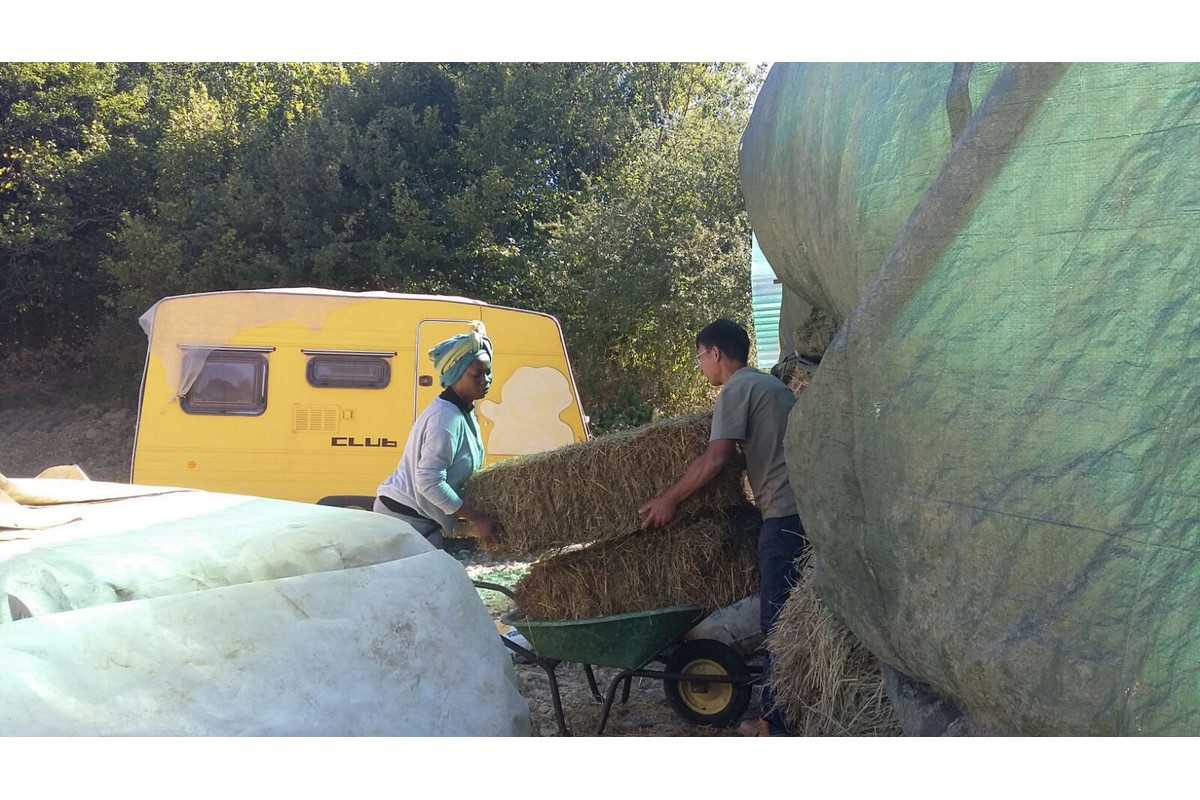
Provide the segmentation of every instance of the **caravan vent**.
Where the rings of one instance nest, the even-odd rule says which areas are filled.
[[[309,431],[326,432],[334,432],[338,431],[339,407],[335,405],[294,405],[293,428],[295,432]]]

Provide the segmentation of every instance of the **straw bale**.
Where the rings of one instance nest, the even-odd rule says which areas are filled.
[[[537,562],[516,587],[516,606],[527,619],[570,620],[693,604],[697,604],[712,612],[758,592],[757,533],[762,521],[752,507],[676,521],[664,527],[630,533]]]
[[[899,736],[903,730],[887,695],[877,660],[825,607],[813,589],[811,559],[806,555],[802,558],[800,582],[791,593],[767,639],[767,645],[772,657],[770,684],[777,701],[795,734],[808,736]]]
[[[839,326],[829,315],[820,309],[813,307],[808,315],[796,328],[794,332],[795,351],[810,357],[820,357],[825,353],[837,332]]]
[[[809,385],[811,378],[811,373],[803,369],[795,369],[792,373],[787,382],[789,388],[797,398]]]
[[[639,507],[672,485],[707,447],[711,426],[711,412],[671,418],[549,451],[509,459],[476,472],[462,487],[463,500],[499,522],[503,529],[499,543],[484,545],[491,555],[522,555],[624,535],[640,526]],[[728,468],[685,501],[677,511],[680,517],[693,517],[726,509],[747,502],[743,484],[744,462],[739,456]]]

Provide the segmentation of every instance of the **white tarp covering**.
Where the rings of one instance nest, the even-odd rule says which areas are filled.
[[[53,528],[0,531],[0,624],[0,734],[21,735],[528,735],[529,711],[517,689],[511,661],[462,566],[396,518],[369,512],[223,494],[155,488],[138,497],[123,497],[132,487],[91,483],[85,502],[70,502],[83,488],[37,479],[18,482],[28,491],[41,490],[74,520]]]
[[[14,600],[34,615],[65,611],[99,604],[161,596],[237,584],[375,564],[431,551],[432,547],[408,525],[385,515],[291,502],[188,490],[170,492],[164,488],[137,487],[154,493],[103,502],[82,502],[29,508],[30,514],[54,510],[77,520],[49,529],[0,531],[0,568],[0,591],[9,596],[9,603],[0,603],[0,623],[26,614],[12,612]],[[77,484],[95,494],[105,486],[129,490],[131,486],[62,480],[61,485]],[[19,483],[28,488],[41,482],[27,479]],[[46,490],[62,491],[52,480]]]
[[[312,574],[35,617],[0,626],[0,732],[21,735],[265,735],[484,736],[529,734],[529,709],[516,688],[511,661],[461,565],[442,551],[433,552],[369,567]]]

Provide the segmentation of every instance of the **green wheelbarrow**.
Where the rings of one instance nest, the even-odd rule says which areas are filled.
[[[501,619],[513,627],[531,644],[531,649],[502,636],[503,645],[541,667],[547,674],[560,735],[571,735],[563,713],[555,671],[562,662],[582,663],[593,698],[605,705],[596,733],[602,735],[618,691],[627,703],[633,677],[661,679],[666,700],[677,713],[688,722],[718,728],[735,722],[746,712],[760,668],[749,664],[731,646],[714,639],[680,639],[707,615],[702,606],[690,605],[576,620],[558,621],[525,620],[512,611]],[[602,696],[595,678],[594,665],[619,669]],[[503,585],[474,581],[475,587],[497,591],[515,600],[513,592]],[[651,663],[662,663],[663,669],[649,669]]]

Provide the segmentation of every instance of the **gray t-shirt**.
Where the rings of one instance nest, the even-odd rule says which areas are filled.
[[[782,517],[798,513],[795,496],[791,487],[785,459],[783,439],[790,411],[796,402],[794,394],[784,383],[774,376],[747,366],[736,371],[725,384],[718,395],[714,408],[710,440],[725,439],[737,440],[746,458],[748,479],[755,503],[764,518]]]

